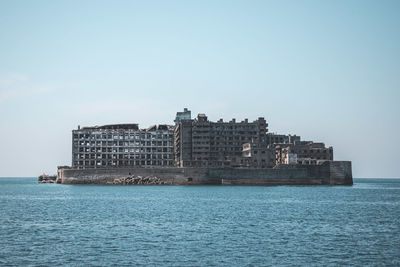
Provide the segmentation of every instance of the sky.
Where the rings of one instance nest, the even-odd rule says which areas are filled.
[[[38,176],[42,173],[55,174],[58,166],[71,165],[71,131],[79,126],[87,126],[120,123],[138,123],[142,128],[161,123],[172,123],[177,112],[189,107],[195,117],[199,113],[206,113],[210,120],[253,119],[264,116],[269,124],[269,131],[282,134],[298,134],[305,140],[321,141],[334,148],[335,160],[352,160],[354,177],[400,178],[400,171],[398,166],[400,151],[398,139],[400,128],[400,1],[371,1],[365,0],[317,1],[204,1],[13,1],[0,1],[0,177]]]

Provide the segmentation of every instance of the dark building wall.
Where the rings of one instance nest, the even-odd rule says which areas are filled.
[[[180,121],[185,120],[190,120],[191,118],[191,111],[186,108],[185,107],[183,112],[177,112],[175,120],[174,119],[175,125],[179,124]]]
[[[192,157],[191,158],[192,152],[192,121],[190,120],[184,120],[186,121],[181,121],[175,129],[174,134],[174,138],[175,164],[178,166],[183,166],[183,162],[191,161]]]
[[[266,136],[268,124],[266,123],[265,119],[261,117],[257,120],[253,122],[244,121],[240,122],[233,120],[229,122],[224,122],[221,120],[217,122],[210,122],[204,114],[200,114],[195,120],[180,121],[175,130],[175,158],[178,167],[219,167],[230,166],[242,153],[242,144],[249,142],[266,143]]]

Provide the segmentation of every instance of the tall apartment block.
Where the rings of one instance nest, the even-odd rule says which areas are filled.
[[[165,125],[152,126],[146,129],[139,129],[138,124],[117,124],[113,125],[109,125],[79,128],[72,131],[72,167],[83,168],[123,167],[129,166],[134,167],[161,166],[170,167],[174,166],[174,155],[173,150],[174,146],[173,131],[173,126]]]
[[[231,166],[237,162],[237,158],[242,156],[243,143],[251,143],[266,144],[267,129],[268,125],[264,118],[260,117],[257,121],[250,122],[246,119],[237,123],[235,119],[225,123],[222,119],[216,122],[209,121],[205,114],[199,114],[196,119],[184,119],[179,121],[176,126],[174,134],[175,152],[175,162],[178,167],[218,167]]]
[[[181,120],[190,120],[191,118],[191,111],[186,108],[185,107],[183,112],[177,112],[176,117],[175,121],[174,119],[175,125],[178,125]]]

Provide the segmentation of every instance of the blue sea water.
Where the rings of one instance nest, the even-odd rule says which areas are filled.
[[[81,266],[92,265],[107,266],[111,265],[120,266],[144,265],[159,266],[254,266],[277,265],[317,266],[368,265],[400,265],[400,179],[356,179],[353,187],[339,186],[154,186],[99,186],[38,184],[36,178],[0,178],[0,266],[51,266],[62,265]]]

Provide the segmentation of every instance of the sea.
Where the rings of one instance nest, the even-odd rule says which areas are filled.
[[[0,178],[0,266],[223,266],[400,266],[400,179],[354,179],[354,186],[105,186],[81,185],[38,184],[37,178]]]

